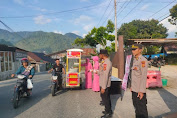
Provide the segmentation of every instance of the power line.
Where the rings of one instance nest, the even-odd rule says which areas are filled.
[[[12,29],[2,21],[0,19],[0,21],[6,28],[12,32],[14,32],[14,34],[15,34],[21,38],[24,39],[23,37],[16,32],[15,33],[13,29]]]
[[[131,1],[132,0],[129,0],[126,5],[127,6],[123,7],[126,2],[123,4],[122,8],[123,8],[117,15],[117,16],[121,14],[126,7],[128,6]]]
[[[100,20],[98,24],[96,25],[98,26],[105,14],[110,5],[110,3],[113,1],[111,0],[110,1],[107,7]]]
[[[159,21],[160,22],[164,20],[169,17],[169,15]]]
[[[0,19],[0,21],[6,28],[12,32],[15,32],[13,30],[2,21]]]
[[[22,18],[35,17],[41,15],[48,15],[57,14],[71,12],[81,10],[94,7],[98,6],[101,4],[97,5],[92,5],[79,8],[72,9],[60,11],[57,12],[47,13],[37,15],[33,15],[21,16],[1,16],[0,18]]]
[[[147,19],[149,19],[150,18],[161,11],[165,8],[169,6],[171,4],[177,0],[175,0],[171,2],[167,5],[153,14]]]
[[[121,11],[119,13],[116,14],[116,16],[120,15],[122,11],[123,12],[123,11],[128,5],[130,3],[131,0],[125,1],[124,4],[121,6],[121,9],[120,9]],[[124,6],[127,3],[127,5],[126,6]],[[113,20],[114,17],[111,20]],[[127,2],[128,2],[128,3]],[[122,8],[123,8],[123,9]],[[121,9],[122,9],[122,10]]]
[[[130,12],[128,12],[124,18],[118,23],[121,23],[133,10],[143,1],[141,0],[137,3],[139,4],[136,4],[136,6],[132,8]]]
[[[162,2],[158,1],[149,1],[147,2],[141,2],[144,3],[162,3],[167,4],[165,3],[170,3],[170,1],[168,2],[164,2],[160,1]],[[124,0],[120,2],[117,3],[122,3],[130,1],[128,0]],[[135,2],[135,1],[134,0],[134,2]]]
[[[158,20],[167,15],[168,15],[169,18],[169,13],[167,13],[163,15],[156,19]]]
[[[110,11],[108,15],[106,20],[101,24],[104,25],[104,23],[108,20],[110,16],[113,12],[112,11],[114,10],[114,6]]]
[[[109,13],[106,20],[101,24],[104,25],[104,24],[109,18],[113,12],[112,12],[114,8],[114,6]],[[120,8],[120,9],[123,8],[123,7],[126,2],[124,2],[124,3]],[[116,3],[120,3],[122,2],[118,2]],[[111,20],[112,20],[112,19],[111,18]]]

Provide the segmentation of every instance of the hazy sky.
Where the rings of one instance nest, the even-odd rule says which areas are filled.
[[[83,36],[89,32],[93,27],[105,26],[108,18],[114,21],[114,0],[0,0],[0,19],[15,31],[36,31],[40,30],[49,32],[53,32],[65,34],[65,33],[72,32],[77,34]],[[177,0],[121,0],[117,0],[117,17],[118,29],[122,23],[126,23],[131,21],[137,19],[147,20],[152,18],[160,20],[164,18],[169,15],[169,9],[176,4],[177,4]],[[174,32],[177,32],[177,27],[173,26],[168,23],[168,18],[161,22],[169,29],[168,33],[170,38],[174,38]],[[5,27],[0,23],[0,28],[5,29]]]

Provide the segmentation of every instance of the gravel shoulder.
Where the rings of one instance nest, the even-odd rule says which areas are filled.
[[[164,66],[163,66],[160,68],[161,74],[161,78],[163,79],[167,79],[168,80],[167,87],[168,88],[177,88],[177,66],[175,65],[166,65]],[[159,70],[159,68],[155,67],[151,67],[151,68],[148,69],[150,70]]]

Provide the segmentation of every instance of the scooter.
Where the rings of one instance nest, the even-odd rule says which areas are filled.
[[[164,59],[162,58],[160,58],[160,60],[161,66],[165,66],[165,62],[166,63]]]
[[[14,87],[13,102],[13,106],[16,110],[17,106],[18,108],[19,102],[21,98],[30,97],[32,89],[28,89],[26,93],[24,90],[24,83],[26,82],[27,84],[27,77],[23,75],[17,75],[17,79],[18,78],[15,86]]]
[[[51,79],[51,84],[52,82],[51,88],[51,92],[52,96],[55,96],[57,91],[59,90],[59,87],[58,76],[55,75],[55,72],[53,72]],[[61,75],[62,77],[62,73],[60,73]]]
[[[51,91],[52,96],[55,96],[57,91],[58,83],[58,78],[57,80],[58,76],[52,76],[52,80]]]
[[[157,58],[159,57],[155,57],[152,62],[152,65],[159,68],[160,66],[161,68],[161,63],[159,59]]]

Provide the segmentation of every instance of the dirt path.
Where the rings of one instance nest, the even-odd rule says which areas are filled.
[[[169,65],[164,65],[166,66],[162,66],[160,70],[161,71],[162,79],[167,79],[168,80],[168,84],[167,87],[170,88],[177,88],[177,66]],[[158,70],[160,69],[156,67],[153,67],[149,68],[149,70]]]

